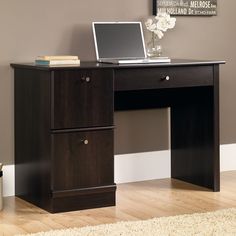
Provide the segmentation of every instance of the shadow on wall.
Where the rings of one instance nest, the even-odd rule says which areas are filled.
[[[148,110],[128,111],[115,112],[115,154],[123,154],[145,152],[165,150],[169,149],[169,126],[169,109],[165,108],[166,109],[152,109]]]

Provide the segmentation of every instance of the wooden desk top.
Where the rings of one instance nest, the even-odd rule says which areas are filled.
[[[171,59],[173,60],[169,63],[162,63],[142,64],[121,64],[123,65],[104,63],[100,63],[93,61],[82,62],[79,66],[75,65],[71,65],[65,66],[66,65],[50,66],[40,66],[36,65],[33,63],[11,63],[12,68],[27,68],[41,70],[58,70],[65,69],[72,70],[80,68],[78,69],[89,69],[110,68],[131,68],[140,67],[144,68],[149,67],[160,67],[181,66],[202,65],[223,64],[225,64],[225,61],[219,60],[201,60],[181,59]]]

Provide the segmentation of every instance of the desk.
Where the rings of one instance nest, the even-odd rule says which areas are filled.
[[[15,192],[17,196],[30,202],[50,212],[57,212],[115,205],[116,184],[114,182],[114,125],[113,120],[114,110],[125,110],[170,107],[171,113],[171,177],[208,188],[214,191],[220,191],[219,160],[219,65],[223,61],[207,61],[173,60],[170,64],[120,65],[100,64],[93,62],[82,63],[80,67],[42,67],[31,64],[11,64],[14,69],[15,90]]]

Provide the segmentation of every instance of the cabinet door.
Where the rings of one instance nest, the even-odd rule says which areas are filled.
[[[114,184],[114,167],[113,144],[113,130],[102,130],[98,131],[78,132],[72,133],[52,134],[53,148],[53,168],[54,166],[53,175],[53,190],[55,191],[102,186]]]
[[[65,129],[85,127],[106,126],[113,125],[113,74],[112,70],[98,70],[69,70],[68,71],[62,70],[55,71],[52,80],[52,129]]]

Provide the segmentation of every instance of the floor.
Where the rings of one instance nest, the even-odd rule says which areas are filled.
[[[4,209],[0,214],[0,236],[5,236],[17,234],[32,233],[42,231],[47,231],[53,229],[60,229],[70,227],[80,227],[88,225],[94,225],[106,223],[111,223],[120,221],[149,219],[155,217],[167,216],[188,213],[203,212],[226,208],[236,207],[236,171],[221,173],[221,192],[212,192],[206,189],[172,179],[155,180],[118,185],[117,196],[117,203],[116,207],[111,207],[63,213],[55,214],[50,214],[24,201],[14,197],[10,197],[4,198]]]

